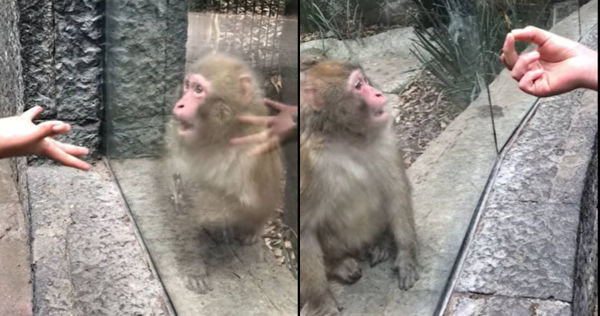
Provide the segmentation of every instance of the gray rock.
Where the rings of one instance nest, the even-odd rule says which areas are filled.
[[[552,300],[548,301],[525,298],[517,298],[471,294],[467,295],[461,294],[455,294],[452,298],[449,307],[443,315],[479,316],[522,315],[566,316],[571,315],[571,305],[565,302]]]
[[[133,224],[129,216],[120,192],[103,163],[99,163],[88,173],[65,167],[43,166],[28,169],[32,228],[32,246],[34,282],[34,314],[41,315],[169,315],[167,298],[163,294],[160,283],[149,269],[146,254],[136,237]]]

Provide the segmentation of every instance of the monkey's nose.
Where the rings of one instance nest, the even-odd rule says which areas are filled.
[[[376,93],[375,96],[377,97],[381,97],[384,95],[381,93]]]

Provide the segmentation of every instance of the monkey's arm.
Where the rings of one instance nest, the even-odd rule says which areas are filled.
[[[302,308],[301,315],[339,315],[337,304],[331,292],[328,284],[324,262],[323,253],[315,232],[311,230],[301,232],[300,238],[300,268],[300,299]]]
[[[418,278],[417,247],[417,239],[416,235],[410,189],[404,169],[400,169],[400,176],[390,197],[391,201],[389,210],[391,230],[398,250],[396,256],[394,263],[394,270],[398,272],[399,284],[400,289],[408,289],[415,283]]]

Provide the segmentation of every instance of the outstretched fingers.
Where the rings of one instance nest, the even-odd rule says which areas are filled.
[[[60,146],[57,146],[51,141],[48,147],[47,145],[43,153],[43,154],[50,158],[67,166],[72,167],[86,171],[90,169],[90,165],[87,163],[73,156],[62,150]]]
[[[79,157],[85,155],[89,153],[89,149],[85,147],[77,146],[60,142],[53,139],[47,139],[67,154]]]

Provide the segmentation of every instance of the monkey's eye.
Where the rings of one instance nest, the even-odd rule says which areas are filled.
[[[358,80],[355,84],[355,89],[360,90],[362,86],[362,80]]]
[[[204,90],[202,86],[200,85],[196,85],[194,88],[194,92],[197,93],[202,93]]]

